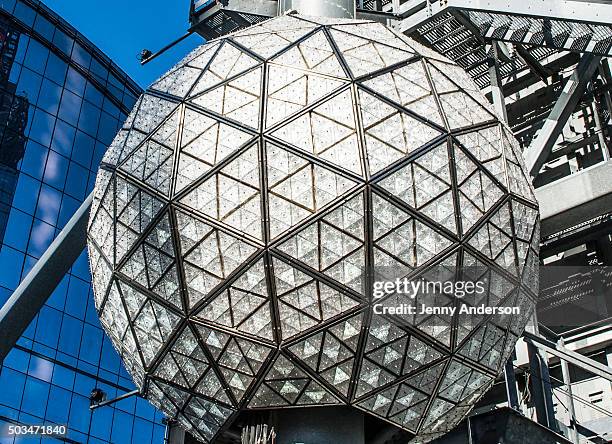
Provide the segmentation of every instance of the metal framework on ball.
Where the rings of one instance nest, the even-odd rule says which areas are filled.
[[[500,373],[531,313],[537,291],[538,213],[533,192],[511,131],[501,124],[471,79],[449,60],[378,24],[362,21],[283,16],[209,43],[195,50],[144,94],[105,156],[98,176],[89,227],[89,249],[96,304],[101,320],[134,379],[151,401],[207,443],[241,410],[346,403],[388,421],[427,441],[455,427]],[[500,323],[495,317],[465,329],[465,319],[421,318],[405,323],[371,314],[372,275],[362,272],[378,266],[405,267],[415,277],[438,265],[487,267],[490,297],[500,303],[523,306],[523,313]]]

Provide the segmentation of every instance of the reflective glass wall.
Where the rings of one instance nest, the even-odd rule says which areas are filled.
[[[0,4],[0,303],[4,303],[76,210],[93,186],[98,164],[141,90],[107,58],[60,18],[37,2],[26,0],[2,0]],[[165,429],[160,416],[145,400],[133,397],[90,413],[89,396],[93,388],[101,388],[110,399],[135,388],[100,326],[93,303],[87,259],[84,252],[0,368],[0,443],[39,442],[40,438],[16,438],[8,433],[10,424],[64,424],[69,427],[66,437],[56,442],[162,443]]]

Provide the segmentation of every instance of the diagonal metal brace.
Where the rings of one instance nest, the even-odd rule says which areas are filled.
[[[82,204],[25,278],[0,310],[0,363],[1,363],[36,316],[62,279],[82,252],[86,245],[88,218],[94,194],[90,194]]]
[[[570,115],[574,112],[585,91],[587,86],[597,69],[601,60],[601,56],[588,53],[583,55],[578,65],[566,83],[558,99],[540,131],[529,147],[524,152],[525,163],[533,179],[536,177],[549,156]]]

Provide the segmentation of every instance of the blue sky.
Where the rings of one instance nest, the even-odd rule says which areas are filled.
[[[184,34],[188,27],[189,0],[42,0],[45,4],[64,18],[111,58],[141,86],[145,88],[192,49],[204,41],[197,35],[193,35],[157,59],[142,67],[136,58],[142,48],[147,48],[154,52]]]

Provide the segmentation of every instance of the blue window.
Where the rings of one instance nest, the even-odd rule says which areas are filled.
[[[133,417],[129,415],[118,410],[115,410],[111,440],[115,444],[127,444],[131,443],[133,421]]]
[[[21,404],[25,383],[25,375],[21,373],[5,367],[3,367],[0,373],[0,385],[3,389],[0,392],[0,404],[19,407]]]
[[[27,253],[32,256],[38,258],[43,254],[51,243],[54,237],[55,231],[54,227],[51,225],[38,219],[34,219],[34,221],[28,247]]]
[[[65,87],[78,95],[82,97],[84,95],[86,84],[86,79],[72,67],[70,67],[67,74]]]
[[[103,106],[103,110],[110,114],[110,115],[114,117],[118,117],[120,112],[118,107],[107,97],[105,97]]]
[[[53,384],[71,391],[74,387],[75,375],[74,371],[60,365],[56,365],[54,371],[52,379]]]
[[[43,93],[41,94],[37,104],[41,108],[48,112],[48,113],[56,115],[58,110],[61,97],[62,89],[59,85],[45,78],[42,83],[42,89]]]
[[[90,422],[91,414],[89,410],[89,400],[85,397],[74,393],[72,399],[68,424],[71,428],[84,433],[88,431]]]
[[[99,408],[94,411],[92,415],[91,434],[96,437],[108,442],[110,440],[112,427],[113,417],[113,413],[114,409],[110,408]]]
[[[69,196],[65,194],[63,197],[57,224],[58,228],[62,229],[74,214],[81,204],[78,200],[74,199]]]
[[[65,81],[67,69],[68,67],[66,63],[55,54],[51,53],[46,66],[45,75],[48,78],[61,86]]]
[[[26,379],[25,388],[22,403],[22,409],[29,414],[40,418],[44,418],[46,410],[46,403],[48,398],[50,386],[48,383],[29,376]]]
[[[59,190],[63,190],[65,184],[68,167],[68,159],[52,150],[48,154],[43,181]]]
[[[57,120],[54,132],[51,148],[57,152],[67,157],[71,156],[74,143],[76,129],[72,126],[65,122],[61,120]]]
[[[69,416],[69,409],[71,397],[71,392],[62,388],[55,386],[51,386],[49,396],[47,414],[46,419],[57,424],[67,424]]]
[[[55,308],[61,311],[64,309],[68,284],[69,277],[65,275],[52,293],[47,302],[50,307]]]
[[[88,324],[84,324],[80,353],[78,358],[89,363],[94,364],[99,362],[103,334],[101,330]]]
[[[86,68],[89,68],[91,60],[91,56],[89,52],[84,49],[79,43],[75,43],[72,54],[72,59],[78,64]]]
[[[71,273],[75,276],[79,278],[88,283],[91,279],[89,268],[88,256],[86,250],[84,249],[76,260],[71,269]],[[88,299],[86,296],[83,303],[84,307]]]
[[[68,315],[64,315],[60,335],[59,347],[63,352],[76,357],[78,356],[78,351],[80,347],[80,341],[82,332],[83,322],[80,321]]]
[[[24,156],[21,165],[21,171],[37,179],[41,180],[44,173],[49,150],[45,147],[37,143],[30,140],[27,144]]]
[[[32,224],[32,216],[29,215],[17,209],[12,209],[10,213],[4,237],[3,243],[24,252],[27,246],[27,241]]]
[[[23,64],[23,63],[29,42],[30,38],[25,34],[20,34],[19,39],[17,50],[14,61],[17,63]]]
[[[92,160],[92,166],[93,166],[97,167],[101,162],[107,149],[107,146],[99,142],[96,142],[95,150],[93,159]]]
[[[104,111],[101,116],[98,132],[98,137],[105,145],[110,145],[117,133],[119,128],[118,127],[119,125],[117,120],[106,113]]]
[[[45,70],[46,63],[49,55],[49,50],[35,39],[30,39],[30,41],[26,55],[24,61],[24,65],[38,73],[43,74]]]
[[[101,110],[95,106],[84,100],[79,121],[78,127],[85,132],[93,136],[95,136],[97,132],[98,125],[100,118]]]
[[[43,306],[39,313],[39,321],[37,325],[36,333],[34,339],[38,342],[53,348],[57,348],[59,338],[62,315],[59,311],[47,306]],[[36,371],[38,372],[32,375],[40,379],[47,381],[51,381],[52,369],[50,361],[38,362],[40,359],[33,356],[30,365],[34,362],[39,364]]]
[[[76,126],[79,116],[81,105],[82,100],[80,97],[66,89],[64,89],[59,112],[59,117],[71,124]]]
[[[30,132],[30,138],[45,146],[50,146],[56,120],[53,116],[40,109],[36,109]]]
[[[42,82],[42,76],[27,68],[22,68],[21,73],[17,87],[17,92],[21,95],[25,95],[30,103],[36,103],[38,99],[39,94]]]
[[[94,150],[95,140],[81,131],[77,130],[75,139],[74,148],[72,156],[72,160],[76,161],[81,165],[87,168],[90,168],[93,154]]]
[[[151,441],[153,432],[153,424],[150,422],[139,418],[135,418],[134,422],[132,443],[137,444],[135,443],[149,442]]]
[[[5,245],[0,250],[0,263],[3,265],[0,268],[0,285],[7,288],[14,290],[19,283],[24,261],[24,254]]]
[[[63,32],[63,31],[56,27],[55,33],[53,39],[53,43],[63,52],[67,55],[71,55],[73,44],[74,44],[74,40]]]
[[[87,181],[89,174],[89,170],[79,165],[75,162],[70,162],[65,189],[65,193],[81,201],[84,200],[87,186]]]
[[[34,25],[34,29],[43,36],[46,40],[52,40],[55,28],[46,18],[39,14],[36,18]]]
[[[28,214],[33,215],[35,211],[39,192],[41,184],[38,180],[32,178],[25,174],[20,174],[15,195],[19,196],[19,198],[13,200],[13,206],[23,211]]]
[[[43,221],[52,226],[56,225],[60,207],[61,205],[61,193],[53,188],[44,184],[42,184],[35,217]],[[35,234],[33,230],[32,236]]]
[[[89,283],[85,282],[78,278],[72,276],[70,277],[65,312],[79,319],[83,319],[85,314],[86,307],[89,290]]]
[[[114,349],[111,342],[107,335],[103,335],[103,342],[101,358],[100,367],[105,369],[116,374],[118,374],[121,363],[118,355]]]
[[[87,82],[85,94],[85,99],[98,107],[102,107],[104,97],[102,93],[91,83]]]
[[[22,2],[19,2],[16,6],[14,13],[14,15],[18,18],[23,22],[29,26],[33,25],[36,13],[30,7],[26,5]]]

